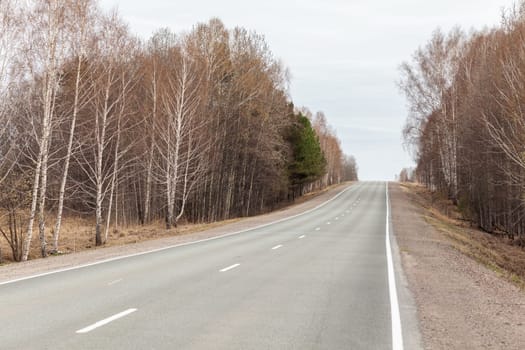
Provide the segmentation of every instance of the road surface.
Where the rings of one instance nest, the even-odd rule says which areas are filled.
[[[402,341],[398,302],[387,230],[389,226],[386,183],[356,183],[345,189],[335,198],[316,209],[286,220],[242,233],[81,268],[13,282],[0,284],[0,349],[302,349],[402,349]]]

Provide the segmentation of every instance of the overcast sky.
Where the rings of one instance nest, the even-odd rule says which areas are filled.
[[[358,162],[360,180],[392,180],[402,167],[412,165],[412,160],[402,147],[401,131],[406,115],[405,101],[395,84],[399,76],[398,67],[402,61],[409,60],[413,52],[427,41],[437,27],[448,30],[457,24],[466,29],[497,25],[500,21],[502,9],[510,7],[515,1],[511,0],[282,0],[243,1],[235,0],[192,0],[180,1],[158,0],[101,0],[101,5],[108,10],[116,7],[133,32],[147,39],[157,28],[170,27],[174,32],[189,31],[194,24],[216,17],[220,18],[228,28],[241,26],[264,35],[274,55],[282,60],[292,73],[291,96],[296,106],[305,106],[314,111],[324,110],[330,124],[336,129],[345,153],[354,155]]]

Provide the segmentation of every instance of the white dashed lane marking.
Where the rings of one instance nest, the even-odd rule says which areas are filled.
[[[76,331],[77,334],[82,334],[90,332],[95,329],[105,325],[120,318],[124,317],[138,310],[135,308],[131,308],[124,311],[97,322],[91,325]]]
[[[241,265],[238,263],[236,264],[234,264],[225,268],[221,269],[220,272],[225,272],[233,269]]]

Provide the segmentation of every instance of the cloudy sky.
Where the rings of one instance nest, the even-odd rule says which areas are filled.
[[[181,1],[159,0],[100,0],[101,5],[108,10],[116,7],[135,33],[147,39],[159,27],[168,27],[177,32],[190,30],[195,23],[204,22],[213,17],[219,17],[227,27],[241,26],[264,35],[276,57],[280,58],[292,73],[291,96],[296,106],[305,106],[313,111],[324,110],[330,124],[336,128],[345,153],[354,155],[358,161],[360,178],[364,180],[391,180],[402,167],[412,165],[412,160],[402,147],[401,131],[406,115],[405,101],[395,84],[399,76],[398,67],[402,61],[409,60],[413,52],[427,41],[437,27],[448,30],[457,24],[466,29],[497,25],[500,21],[502,9],[510,7],[514,0],[266,0],[262,1],[216,0],[193,0]]]

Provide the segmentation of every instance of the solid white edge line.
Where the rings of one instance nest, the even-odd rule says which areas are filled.
[[[225,268],[221,269],[220,272],[225,272],[233,269],[241,265],[239,263],[235,263],[237,264],[234,264]]]
[[[354,186],[350,184],[349,186],[337,194],[333,197],[313,208],[300,213],[265,224],[264,224],[251,228],[233,232],[222,235],[195,241],[187,242],[155,249],[143,252],[120,256],[115,257],[91,263],[55,270],[43,273],[1,282],[0,281],[0,286],[45,276],[89,267],[120,260],[139,256],[190,245],[224,238],[255,230],[293,219],[310,213],[321,208],[336,199]]]
[[[390,206],[388,190],[388,182],[386,182],[386,247],[387,263],[388,275],[389,291],[391,310],[392,334],[392,350],[403,350],[403,340],[401,323],[399,307],[393,262],[390,239],[390,231],[389,227],[390,219]]]
[[[282,245],[278,245],[273,247],[270,249],[274,250],[278,249],[282,247]]]
[[[77,334],[84,334],[89,332],[95,329],[105,325],[120,318],[124,317],[138,310],[135,308],[131,308],[129,309],[124,311],[97,322],[91,325],[76,331]]]

